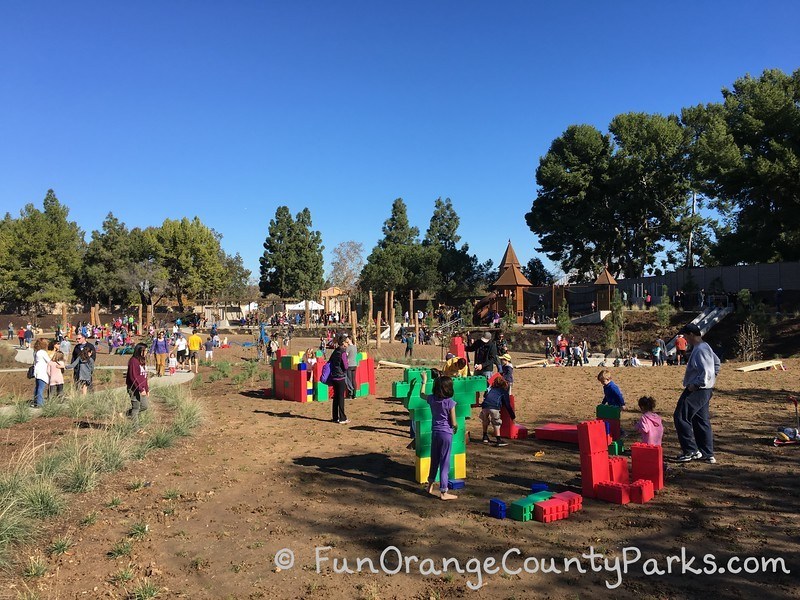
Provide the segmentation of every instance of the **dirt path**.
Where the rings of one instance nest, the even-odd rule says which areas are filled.
[[[457,502],[444,503],[427,496],[413,480],[413,452],[407,450],[408,418],[401,404],[387,397],[400,370],[380,369],[377,398],[349,401],[350,426],[331,424],[328,403],[299,404],[259,398],[256,384],[239,387],[227,379],[202,385],[195,391],[206,406],[206,420],[195,436],[176,448],[158,451],[104,481],[95,491],[75,497],[68,512],[50,526],[40,545],[44,548],[57,533],[69,532],[76,543],[69,555],[50,559],[49,575],[33,581],[14,576],[1,581],[0,596],[27,587],[40,589],[42,598],[121,598],[145,577],[159,587],[164,598],[563,598],[567,597],[694,598],[713,594],[718,598],[800,597],[795,584],[798,570],[797,448],[772,448],[764,443],[776,426],[794,420],[782,397],[800,387],[800,360],[786,360],[789,371],[740,374],[725,364],[712,405],[719,465],[691,464],[671,467],[665,491],[648,505],[623,507],[587,500],[581,513],[551,525],[494,520],[487,515],[489,498],[498,497],[510,502],[525,495],[532,481],[547,481],[562,490],[580,486],[577,448],[531,440],[496,449],[475,443],[467,447],[468,483]],[[334,574],[332,560],[347,558],[353,571],[357,557],[371,558],[378,570],[380,554],[389,546],[422,559],[458,558],[463,568],[470,558],[500,557],[514,547],[524,556],[564,559],[594,550],[611,560],[632,545],[644,556],[616,591],[609,591],[603,582],[617,580],[615,572],[551,574],[482,574],[482,588],[474,592],[466,585],[480,580],[475,572],[423,577],[412,560],[412,574],[385,575],[365,572]],[[595,369],[552,369],[520,369],[515,387],[520,423],[590,419],[600,394]],[[783,557],[794,575],[738,574],[641,576],[641,561],[655,557],[664,569],[666,555],[681,554],[682,547],[691,555]],[[645,392],[657,396],[666,425],[665,455],[678,452],[670,415],[679,391],[682,369],[667,367],[659,369],[616,369],[615,376],[630,403]],[[113,559],[105,556],[137,520],[149,524],[148,536],[134,543],[131,556]],[[284,547],[294,550],[294,568],[275,571],[274,555]],[[130,567],[134,577],[130,583],[112,582],[113,576]],[[93,526],[78,525],[91,511],[99,515]],[[481,432],[477,418],[467,422],[474,439]],[[625,413],[622,427],[631,430],[636,413]],[[131,492],[129,483],[141,480],[150,484]],[[318,574],[315,552],[327,557]],[[110,497],[120,497],[120,506],[108,507]],[[396,556],[389,552],[386,567],[396,565]],[[522,560],[512,558],[509,567],[522,567]]]

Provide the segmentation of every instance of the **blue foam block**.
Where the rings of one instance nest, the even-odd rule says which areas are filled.
[[[457,490],[466,488],[465,487],[465,482],[462,480],[449,480],[448,484],[448,488],[452,490]]]
[[[490,516],[500,519],[506,519],[506,512],[507,508],[505,503],[501,500],[495,498],[490,500]]]
[[[536,493],[549,490],[549,487],[547,483],[541,482],[535,482],[531,484],[531,489],[532,493]]]

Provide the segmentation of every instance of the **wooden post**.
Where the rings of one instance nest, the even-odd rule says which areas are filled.
[[[388,299],[389,305],[387,309],[389,316],[388,322],[390,330],[389,335],[389,344],[393,344],[394,332],[393,334],[395,318],[394,297],[394,291],[390,290]]]
[[[139,335],[142,335],[142,313],[143,305],[140,303],[138,306],[138,312],[137,331]]]
[[[414,299],[414,295],[413,290],[409,290],[409,320],[408,324],[411,328],[413,325],[415,320]]]
[[[349,316],[351,324],[351,338],[355,344],[357,337],[357,315],[356,311],[351,311]]]
[[[384,294],[384,298],[383,313],[386,316],[387,322],[390,314],[389,307],[389,294],[387,290]]]
[[[307,298],[305,301],[305,329],[308,330],[310,329],[310,311],[309,302],[310,302]]]
[[[376,348],[380,350],[381,340],[382,329],[381,326],[382,312],[378,310],[377,315],[377,327],[376,344]]]
[[[371,328],[373,320],[373,294],[372,290],[369,291],[368,312],[368,316],[366,320],[366,332],[367,348],[369,347],[369,343],[371,335]]]

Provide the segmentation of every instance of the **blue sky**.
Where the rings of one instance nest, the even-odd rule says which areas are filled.
[[[460,234],[480,259],[498,262],[510,237],[522,262],[535,255],[536,240],[523,221],[536,194],[535,168],[552,141],[572,123],[590,123],[604,131],[614,115],[630,111],[671,114],[684,106],[720,100],[720,89],[747,73],[758,75],[768,67],[791,72],[800,66],[800,4],[788,2],[553,3],[452,1],[391,3],[362,1],[214,2],[201,0],[166,2],[6,2],[0,4],[0,208],[15,215],[28,201],[38,205],[51,187],[88,235],[110,210],[130,227],[160,224],[164,219],[196,215],[222,234],[225,251],[240,252],[255,275],[269,221],[278,205],[310,209],[328,253],[339,241],[360,240],[369,253],[396,197],[408,203],[410,220],[425,233],[436,197],[450,197],[461,218]]]

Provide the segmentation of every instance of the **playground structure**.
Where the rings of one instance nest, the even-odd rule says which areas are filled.
[[[305,352],[289,355],[285,349],[279,349],[276,353],[272,363],[273,368],[271,393],[274,398],[304,403],[313,401],[325,402],[333,397],[333,387],[321,382],[322,370],[326,362],[321,351],[316,352],[316,363],[309,369],[307,364],[303,360]],[[355,396],[359,398],[375,394],[375,368],[374,359],[365,352],[361,352],[356,355],[355,389]]]

